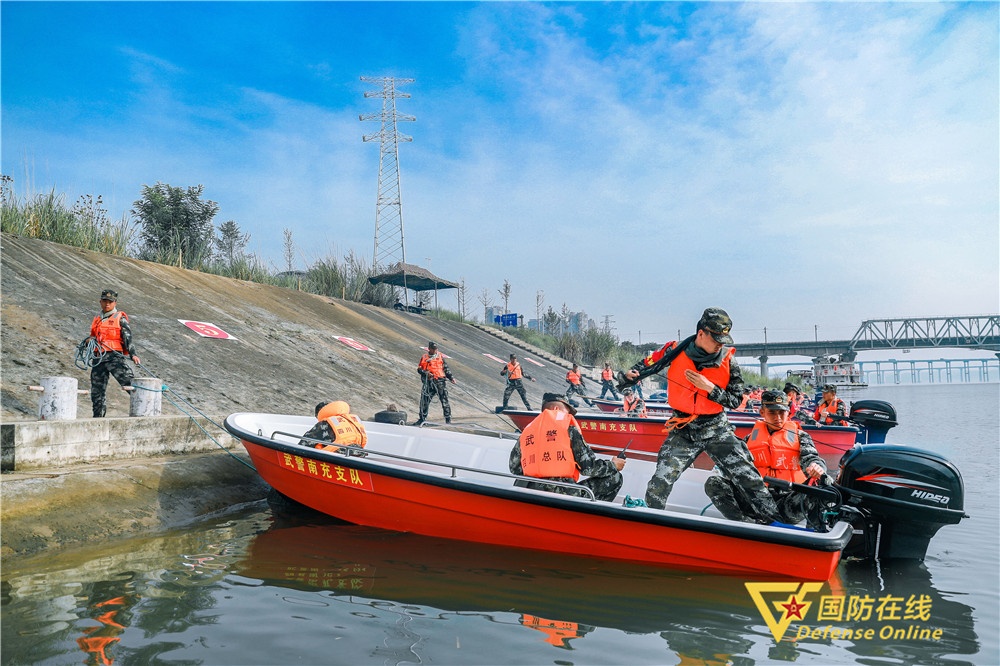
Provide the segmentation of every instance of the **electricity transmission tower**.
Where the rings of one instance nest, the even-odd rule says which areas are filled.
[[[398,121],[415,121],[415,117],[397,113],[395,99],[400,98],[411,98],[410,94],[398,92],[395,87],[411,83],[414,79],[387,77],[362,77],[360,81],[378,85],[380,90],[363,92],[365,98],[375,97],[383,99],[381,112],[359,115],[360,121],[381,120],[381,129],[377,132],[363,136],[363,142],[379,141],[380,145],[379,176],[374,245],[373,268],[385,267],[397,262],[405,264],[405,255],[398,162],[398,142],[412,142],[412,137],[399,133],[396,126]],[[404,295],[407,290],[404,284]]]
[[[609,335],[613,335],[614,329],[614,322],[612,318],[613,315],[603,315],[604,322],[603,329],[604,333]]]

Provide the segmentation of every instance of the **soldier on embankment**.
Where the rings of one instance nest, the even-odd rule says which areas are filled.
[[[132,386],[133,372],[126,362],[125,354],[138,366],[141,362],[136,353],[127,315],[122,311],[117,309],[117,292],[111,289],[106,289],[101,292],[100,301],[101,312],[94,317],[89,335],[97,340],[94,352],[102,354],[100,362],[93,366],[91,373],[91,396],[94,418],[104,417],[106,413],[106,393],[109,375],[113,375],[123,388]]]

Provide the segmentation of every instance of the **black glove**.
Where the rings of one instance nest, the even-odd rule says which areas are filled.
[[[634,386],[637,384],[637,380],[629,379],[624,371],[619,371],[616,376],[617,386],[617,390],[621,391],[625,388]]]

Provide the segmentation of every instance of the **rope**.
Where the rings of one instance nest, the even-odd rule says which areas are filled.
[[[484,407],[488,413],[492,414],[498,418],[507,425],[509,425],[517,430],[517,426],[508,420],[503,417],[494,410],[489,408],[477,398],[470,392],[460,385],[456,383],[455,386],[462,389],[465,393],[471,397],[477,402]]]
[[[102,347],[95,336],[90,336],[86,338],[77,346],[75,356],[75,365],[80,369],[85,371],[94,367],[103,361],[105,355],[111,351],[103,348]]]
[[[254,467],[228,450],[203,427],[192,414],[187,411],[171,398],[168,394],[168,392],[172,394],[184,402],[193,410],[205,419],[223,431],[227,432],[224,427],[217,423],[167,385],[162,384],[160,389],[151,389],[139,386],[133,386],[133,389],[137,389],[163,393],[171,403],[180,411],[191,419],[202,431],[207,436],[222,450],[228,454],[236,460],[250,469],[256,471]],[[153,378],[157,377],[143,365],[139,363],[136,365]]]

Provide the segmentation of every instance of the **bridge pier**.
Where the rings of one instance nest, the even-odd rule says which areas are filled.
[[[769,357],[765,355],[761,355],[759,358],[760,364],[760,373],[765,380],[768,376],[768,369],[767,362]]]

